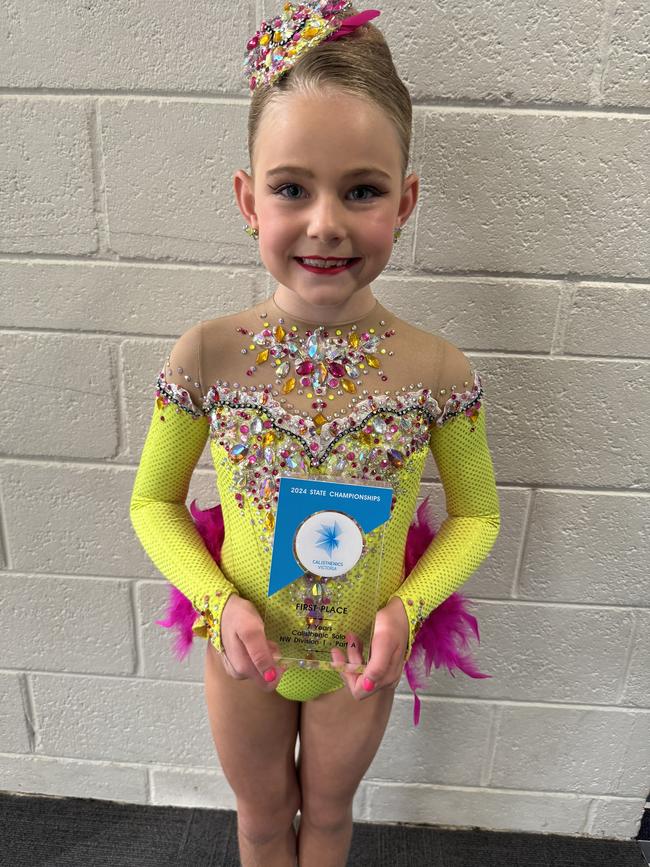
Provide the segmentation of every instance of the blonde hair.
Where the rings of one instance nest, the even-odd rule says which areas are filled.
[[[284,94],[315,94],[336,91],[363,99],[378,106],[393,123],[397,132],[400,148],[402,182],[405,178],[410,153],[412,118],[412,105],[410,93],[397,73],[389,47],[381,31],[369,22],[339,40],[322,42],[303,53],[287,73],[271,86],[258,85],[252,93],[248,119],[248,148],[250,164],[252,170],[255,144],[260,123],[265,109],[270,105],[281,101]],[[358,14],[358,10],[351,6],[346,15]]]

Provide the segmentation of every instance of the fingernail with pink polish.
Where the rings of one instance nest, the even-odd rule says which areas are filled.
[[[268,682],[272,682],[276,677],[276,672],[275,668],[270,668],[265,671],[264,675],[264,679]]]
[[[369,678],[365,677],[363,682],[363,686],[364,690],[368,691],[372,691],[373,690],[375,686],[374,682],[370,679]]]

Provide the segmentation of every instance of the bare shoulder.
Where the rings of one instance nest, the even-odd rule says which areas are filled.
[[[431,389],[434,397],[440,402],[440,398],[446,399],[452,390],[464,391],[473,384],[474,375],[472,362],[461,349],[439,334],[428,331],[404,320],[400,320],[400,328],[408,345],[411,363],[417,366],[418,380]]]
[[[202,323],[200,322],[186,329],[177,339],[165,360],[163,373],[168,386],[177,386],[188,392],[196,410],[201,408],[203,397],[203,391],[200,379],[200,366],[202,335]]]
[[[203,350],[206,365],[211,366],[219,361],[219,356],[223,357],[225,350],[241,345],[242,337],[241,327],[247,332],[253,319],[254,307],[245,310],[204,320],[202,324]]]

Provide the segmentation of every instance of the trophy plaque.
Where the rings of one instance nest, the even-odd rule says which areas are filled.
[[[278,477],[279,493],[273,533],[268,589],[264,619],[266,637],[277,644],[283,665],[307,668],[335,669],[331,654],[332,647],[340,647],[346,661],[343,670],[360,672],[367,665],[375,618],[378,608],[384,529],[391,513],[392,488],[388,483],[340,479],[324,475],[302,476],[285,473]],[[361,652],[362,664],[348,663],[348,635],[352,646],[357,646]]]

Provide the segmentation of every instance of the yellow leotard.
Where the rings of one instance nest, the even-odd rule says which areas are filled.
[[[411,627],[405,661],[423,620],[470,576],[490,552],[500,528],[499,501],[486,434],[484,395],[481,379],[463,353],[448,342],[398,319],[380,304],[357,326],[332,326],[328,337],[365,360],[344,373],[326,358],[322,370],[330,381],[312,379],[303,389],[289,360],[305,359],[306,335],[316,327],[308,322],[298,326],[269,316],[266,301],[249,311],[199,323],[179,337],[158,375],[153,413],[137,471],[130,506],[131,521],[143,547],[160,572],[191,601],[197,613],[193,633],[208,639],[221,653],[220,616],[232,592],[252,600],[260,614],[264,614],[271,549],[259,541],[272,539],[277,474],[285,470],[340,478],[388,481],[394,490],[392,511],[384,531],[379,607],[396,597],[402,601]],[[447,515],[436,536],[404,581],[405,538],[412,520],[428,450],[433,455],[445,493]],[[190,478],[209,438],[225,530],[219,566],[209,553],[186,507]],[[276,688],[287,699],[307,700],[344,685],[339,672],[288,667]],[[394,380],[395,389],[378,389],[369,369]],[[342,591],[353,604],[360,585],[351,583]],[[326,346],[312,339],[315,363]],[[394,326],[385,331],[370,324],[375,321]],[[279,371],[263,366],[270,360]],[[320,405],[312,383],[317,382]]]

